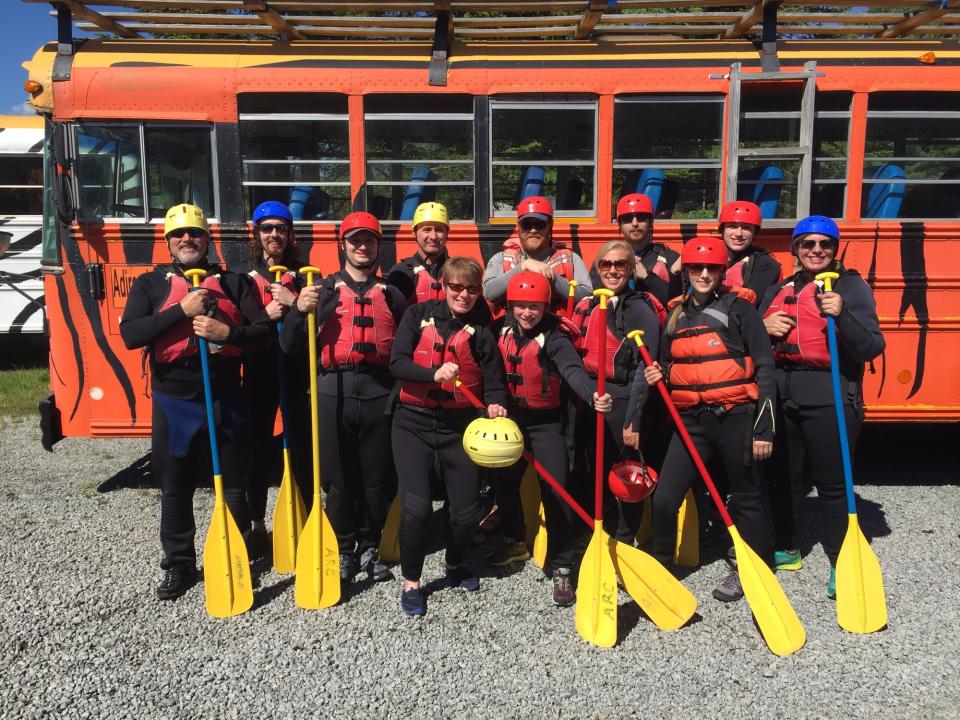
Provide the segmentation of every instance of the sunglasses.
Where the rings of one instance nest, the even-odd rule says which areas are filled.
[[[798,243],[800,248],[807,250],[812,250],[818,246],[825,251],[835,250],[836,246],[836,241],[832,239],[816,240],[818,239],[807,239]]]
[[[481,291],[481,286],[477,285],[464,285],[464,284],[448,282],[449,283],[445,283],[445,287],[455,295],[460,295],[465,289],[469,295],[478,295]]]
[[[627,270],[628,266],[628,261],[624,259],[619,259],[614,261],[603,259],[598,261],[597,266],[600,271],[608,271],[612,268],[622,272]]]
[[[534,230],[544,230],[547,226],[547,222],[537,219],[526,219],[520,221],[519,224],[520,228],[525,231]]]
[[[702,274],[705,269],[712,272],[721,270],[721,266],[717,265],[703,264],[689,264],[684,266],[685,270],[694,274]]]
[[[175,230],[169,233],[168,237],[181,238],[185,235],[189,235],[190,238],[197,239],[207,236],[207,232],[199,228],[184,228],[179,230]]]
[[[618,219],[621,224],[632,224],[635,220],[638,222],[644,222],[650,219],[650,215],[645,213],[631,213],[629,214],[621,215]]]
[[[275,231],[279,234],[285,234],[289,231],[289,227],[285,224],[269,224],[265,223],[259,225],[259,231],[264,234],[268,235]]]

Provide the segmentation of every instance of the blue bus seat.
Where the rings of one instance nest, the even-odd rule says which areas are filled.
[[[545,175],[544,168],[540,166],[528,166],[525,170],[521,180],[518,192],[517,203],[527,197],[543,195],[544,175]]]
[[[746,170],[738,173],[737,199],[753,202],[760,207],[762,218],[771,219],[776,217],[777,207],[783,184],[784,174],[782,169],[774,165],[767,165]]]
[[[416,208],[422,203],[432,201],[435,196],[436,186],[408,185],[406,190],[399,218],[400,221],[412,221]],[[436,177],[429,167],[418,166],[413,168],[410,175],[410,182],[423,181],[435,181]]]
[[[660,207],[661,197],[665,182],[665,177],[661,168],[646,168],[642,170],[632,170],[626,176],[622,185],[620,197],[635,193],[640,193],[649,197],[656,213]]]
[[[865,217],[885,219],[894,218],[899,216],[904,196],[906,174],[903,168],[895,164],[889,163],[883,165],[874,172],[872,180],[886,180],[890,182],[870,184]]]

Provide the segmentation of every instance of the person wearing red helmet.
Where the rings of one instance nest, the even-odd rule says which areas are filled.
[[[695,237],[685,244],[681,255],[682,271],[690,289],[671,303],[662,335],[659,361],[644,369],[645,380],[651,384],[665,380],[683,422],[705,463],[718,456],[726,472],[731,491],[730,512],[745,541],[762,557],[772,562],[773,550],[767,497],[761,465],[772,455],[776,390],[773,358],[763,321],[751,302],[721,286],[728,256],[725,244],[717,237]],[[678,511],[687,490],[694,481],[697,473],[680,436],[674,433],[661,470],[659,484],[653,498],[653,525],[652,554],[664,564],[672,561]],[[744,596],[736,571],[729,573],[712,593],[717,600],[732,601]],[[699,516],[706,517],[705,507]]]
[[[761,209],[752,202],[738,200],[727,204],[721,209],[718,222],[723,241],[729,251],[728,265],[724,278],[724,284],[734,290],[745,286],[755,293],[754,305],[758,304],[769,287],[779,282],[782,276],[782,269],[780,263],[771,253],[754,243],[762,225]]]
[[[522,271],[511,275],[507,290],[507,303],[512,310],[500,335],[499,346],[506,370],[507,388],[513,407],[511,415],[523,431],[526,447],[566,490],[569,459],[560,414],[562,381],[585,403],[603,414],[611,411],[613,400],[609,394],[596,395],[596,382],[588,376],[574,344],[577,330],[572,323],[549,312],[552,289],[544,275],[531,271]],[[541,479],[541,489],[549,541],[547,564],[553,579],[553,602],[560,607],[574,603],[572,572],[579,537],[579,522],[569,507]],[[487,559],[496,567],[528,559],[519,488],[528,463],[522,459],[505,470],[496,491],[505,543]]]
[[[622,238],[632,247],[638,259],[631,282],[632,289],[649,292],[663,305],[682,291],[679,276],[672,269],[679,258],[679,254],[662,244],[653,242],[654,209],[650,197],[639,193],[632,193],[621,197],[617,204],[616,216]]]
[[[850,453],[854,453],[864,417],[862,382],[865,364],[884,352],[885,345],[871,288],[856,271],[844,267],[837,257],[839,249],[839,228],[832,219],[822,216],[809,216],[798,223],[793,233],[792,250],[799,268],[794,275],[769,288],[759,307],[773,345],[780,402],[778,424],[784,441],[779,443],[775,460],[773,500],[776,535],[775,563],[779,569],[798,570],[803,566],[798,544],[801,503],[810,484],[816,485],[822,517],[821,534],[823,549],[832,565],[827,596],[835,596],[835,566],[848,524],[842,459],[834,403],[830,355],[827,339],[827,316],[834,317],[838,341],[839,367]],[[814,277],[823,272],[837,272],[840,276],[826,293]]]
[[[484,297],[495,308],[499,309],[503,307],[510,278],[515,274],[522,271],[536,272],[544,276],[551,284],[551,309],[558,310],[566,306],[570,280],[578,282],[575,292],[578,299],[588,296],[591,290],[590,276],[581,257],[561,244],[552,242],[553,206],[546,197],[532,196],[522,199],[517,207],[518,216],[516,225],[517,239],[512,238],[504,243],[502,251],[496,254],[489,260],[484,274],[483,289]]]
[[[391,417],[387,413],[394,383],[388,365],[397,325],[407,306],[399,289],[386,285],[376,272],[382,234],[378,220],[367,212],[354,212],[344,218],[340,228],[340,247],[344,260],[343,268],[315,285],[303,288],[281,332],[280,341],[284,352],[302,352],[306,344],[306,314],[317,312],[318,410],[320,422],[320,459],[327,512],[339,542],[341,586],[346,590],[356,573],[357,563],[375,582],[392,579],[392,575],[377,553],[387,512],[394,495],[395,475],[390,453]]]

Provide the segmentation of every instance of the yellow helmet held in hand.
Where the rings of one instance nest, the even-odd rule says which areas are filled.
[[[208,224],[202,209],[194,205],[182,203],[169,208],[166,214],[164,224],[164,234],[166,238],[172,231],[188,228],[196,228],[204,231],[209,232]]]
[[[494,468],[508,467],[516,463],[523,453],[524,447],[523,435],[514,421],[505,417],[477,418],[468,425],[463,435],[463,447],[470,460],[479,466]]]
[[[415,210],[412,223],[414,229],[419,225],[428,222],[439,224],[449,227],[448,214],[446,207],[440,203],[434,202],[426,202],[420,204]]]

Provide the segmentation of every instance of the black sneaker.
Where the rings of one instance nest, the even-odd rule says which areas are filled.
[[[355,558],[351,552],[347,554],[340,554],[339,559],[339,571],[341,584],[345,585],[349,585],[357,571]]]
[[[553,603],[559,607],[569,607],[575,603],[576,597],[570,568],[561,567],[554,570],[552,579],[553,585],[552,597]]]
[[[394,575],[383,561],[382,561],[376,548],[369,548],[362,553],[360,561],[360,565],[363,570],[367,572],[368,576],[375,582],[381,582],[394,579]]]
[[[269,538],[265,527],[261,523],[259,528],[256,523],[245,536],[245,542],[248,554],[248,557],[251,562],[261,559],[265,557],[269,546]]]
[[[462,566],[452,567],[448,566],[446,570],[446,580],[450,587],[457,588],[470,592],[478,591],[480,584],[479,579],[468,569]]]
[[[730,572],[713,591],[713,597],[719,601],[728,602],[732,602],[741,599],[744,595],[738,573],[736,572]]]
[[[193,565],[175,565],[166,569],[164,577],[157,589],[157,595],[159,600],[174,600],[180,597],[197,582],[197,571]]]
[[[421,587],[409,589],[401,592],[400,607],[406,615],[414,617],[426,615],[426,601]]]
[[[507,539],[507,541],[487,556],[487,560],[491,565],[499,567],[507,566],[515,562],[523,562],[527,560],[531,557],[529,550],[524,542]]]

